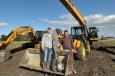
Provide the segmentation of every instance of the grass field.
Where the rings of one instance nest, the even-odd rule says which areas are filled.
[[[101,42],[102,42],[104,46],[115,46],[115,39],[108,39],[106,40],[101,40]]]

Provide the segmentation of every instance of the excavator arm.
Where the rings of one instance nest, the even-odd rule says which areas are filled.
[[[81,26],[86,26],[86,22],[80,14],[78,10],[70,1],[71,0],[60,0],[60,1],[65,7],[74,17],[79,23]]]
[[[18,27],[16,28],[8,35],[6,40],[0,44],[0,49],[4,49],[17,37],[15,36],[28,33],[32,33],[31,34],[32,37],[30,38],[34,39],[35,37],[35,31],[33,30],[34,29],[28,26],[26,27]]]
[[[71,0],[60,0],[60,1],[65,7],[73,16],[78,22],[79,22],[80,26],[71,27],[71,32],[72,38],[74,41],[74,46],[77,50],[78,48],[82,50],[78,50],[76,51],[80,51],[81,55],[80,53],[81,56],[82,54],[81,59],[84,59],[86,54],[86,52],[83,50],[82,49],[88,50],[87,51],[88,54],[90,54],[90,48],[89,41],[88,30],[86,24],[86,22],[80,14],[78,10],[70,1]],[[81,30],[80,34],[78,34],[79,32],[77,31]],[[73,31],[73,35],[72,33]],[[76,44],[78,45],[75,45]]]

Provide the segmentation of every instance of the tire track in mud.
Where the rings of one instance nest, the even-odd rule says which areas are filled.
[[[109,58],[114,62],[115,62],[115,46],[110,46],[112,47],[102,47],[98,49],[107,55],[104,55]]]
[[[92,53],[92,55],[87,57],[88,58],[84,61],[78,61],[80,60],[76,61],[76,67],[78,75],[79,76],[114,76],[115,74],[115,64],[110,58],[109,56],[108,58],[108,54],[106,54],[101,51],[97,50],[93,50]]]

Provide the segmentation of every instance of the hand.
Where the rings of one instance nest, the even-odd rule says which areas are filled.
[[[78,52],[74,49],[72,49],[73,54],[74,53],[76,53]]]

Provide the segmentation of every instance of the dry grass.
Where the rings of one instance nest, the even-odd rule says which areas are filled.
[[[112,40],[107,39],[109,40],[104,40],[100,41],[102,42],[104,46],[115,46],[115,39],[110,39]]]

